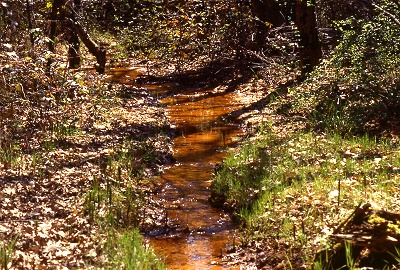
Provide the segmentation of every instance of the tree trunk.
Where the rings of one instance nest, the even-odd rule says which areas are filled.
[[[26,0],[26,4],[27,20],[29,35],[32,48],[32,51],[34,48],[34,36],[32,22],[31,13],[31,9],[30,0]]]
[[[76,68],[80,67],[81,63],[80,50],[80,41],[78,35],[74,30],[72,27],[70,30],[69,28],[69,37],[68,41],[69,47],[68,54],[69,64],[69,68]],[[79,12],[81,5],[81,0],[74,0],[74,2],[70,4],[69,9],[70,7],[70,17],[73,22],[76,22],[77,16]]]
[[[75,33],[77,33],[82,42],[83,42],[88,49],[90,53],[94,55],[96,59],[98,65],[96,68],[97,72],[102,73],[104,73],[105,69],[106,59],[106,49],[100,46],[93,41],[79,22],[71,22]]]
[[[272,27],[276,27],[284,24],[285,20],[284,16],[282,14],[281,9],[278,3],[274,0],[251,0],[251,4],[252,12],[257,19],[255,23],[256,23],[257,31],[256,36],[257,46],[261,48],[265,46],[265,41],[268,31]]]
[[[318,65],[320,60],[322,56],[322,52],[321,43],[319,39],[316,19],[315,6],[315,0],[296,0],[295,13],[295,23],[297,27],[299,34],[299,51],[301,74],[304,77],[308,73],[312,71],[314,67]]]
[[[104,73],[106,60],[106,49],[96,44],[90,37],[80,23],[76,15],[81,4],[81,0],[74,0],[72,6],[69,2],[69,13],[67,16],[66,13],[65,0],[54,0],[50,17],[51,24],[50,25],[49,39],[50,39],[48,46],[50,52],[54,52],[54,40],[56,36],[57,26],[68,32],[69,49],[68,53],[69,59],[69,68],[76,68],[80,66],[81,60],[79,52],[80,39],[88,49],[90,53],[94,55],[96,58],[98,66],[95,69],[100,73]],[[50,71],[52,60],[50,57],[47,64],[47,75]]]
[[[63,12],[61,11],[62,7],[64,4],[64,0],[54,0],[52,5],[52,9],[49,20],[50,20],[50,29],[49,36],[48,49],[52,54],[54,51],[55,47],[55,43],[54,43],[56,35],[57,25],[57,21],[59,21],[60,17]],[[51,66],[53,62],[53,60],[51,56],[48,59],[47,64],[46,73],[49,74]]]

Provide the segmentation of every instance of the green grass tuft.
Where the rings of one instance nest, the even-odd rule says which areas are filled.
[[[142,237],[136,228],[132,230],[124,232],[120,234],[110,231],[105,249],[109,257],[109,264],[107,268],[112,269],[144,269],[142,270],[151,269],[166,269],[166,268],[163,262],[155,256],[153,249],[145,247]]]
[[[336,134],[321,134],[301,131],[280,139],[270,132],[259,134],[255,140],[245,143],[240,149],[230,153],[216,173],[211,187],[214,198],[223,198],[225,207],[231,209],[243,228],[245,240],[268,238],[275,241],[287,243],[293,248],[301,248],[303,259],[311,265],[314,251],[319,247],[327,244],[327,231],[332,231],[339,221],[345,218],[359,203],[370,202],[373,206],[394,211],[400,198],[398,190],[400,183],[400,147],[387,140],[372,138],[366,135],[361,137],[346,137]]]
[[[0,265],[1,269],[8,270],[6,269],[11,269],[12,263],[12,256],[14,252],[15,245],[18,239],[18,236],[11,241],[7,246],[6,243],[2,243],[0,246]]]

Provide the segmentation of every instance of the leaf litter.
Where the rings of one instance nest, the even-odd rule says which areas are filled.
[[[164,109],[146,88],[106,83],[106,77],[89,72],[79,71],[74,73],[63,69],[64,76],[60,80],[66,80],[62,88],[43,87],[41,91],[33,92],[28,84],[11,91],[10,96],[3,99],[0,109],[0,145],[2,152],[0,163],[0,242],[8,243],[13,239],[17,239],[13,254],[12,267],[20,269],[60,269],[83,268],[106,263],[106,258],[101,255],[105,237],[103,231],[83,213],[84,196],[91,188],[95,178],[101,178],[108,166],[108,162],[121,148],[127,139],[133,144],[155,144],[153,156],[160,162],[142,161],[140,156],[135,156],[147,178],[162,171],[161,165],[170,159],[172,151],[168,120],[165,116]],[[25,69],[23,65],[32,66],[28,58],[28,63],[12,63],[12,67],[1,69],[4,75],[12,75],[5,80],[6,86],[13,90],[14,82],[12,78],[19,76],[37,76],[34,72]],[[11,56],[6,56],[9,63]]]
[[[126,139],[133,139],[133,144],[139,145],[145,142],[154,146],[156,162],[147,162],[141,176],[150,176],[161,172],[163,163],[171,159],[172,148],[167,119],[164,114],[164,109],[148,91],[140,87],[107,83],[105,77],[81,71],[74,74],[68,74],[64,89],[57,86],[43,87],[40,94],[29,91],[29,84],[21,87],[10,79],[6,84],[16,92],[8,104],[4,101],[0,104],[1,126],[0,132],[2,155],[0,162],[0,197],[2,206],[0,210],[0,241],[9,242],[13,239],[18,239],[15,248],[13,264],[14,268],[78,268],[104,264],[108,261],[102,254],[103,242],[98,225],[83,213],[84,196],[93,186],[94,179],[102,177],[110,168],[110,161],[118,153],[128,153]],[[345,169],[347,160],[369,160],[370,171],[389,170],[395,180],[386,180],[385,186],[392,196],[378,191],[370,195],[370,199],[397,208],[398,203],[396,182],[399,164],[391,161],[396,159],[396,152],[359,145],[346,145],[335,153],[318,153],[310,158],[307,149],[296,149],[305,143],[290,139],[287,143],[294,162],[299,166],[310,164],[321,166],[328,164],[340,167],[338,172],[347,176],[340,184],[349,189],[361,181],[368,181],[372,190],[379,190],[380,186],[374,180],[375,175],[364,174],[356,167],[350,173]],[[267,98],[276,84],[267,80],[253,79],[250,83],[239,86],[236,92],[244,105],[257,104],[230,116],[240,119],[249,133],[257,131],[259,124],[274,123],[269,127],[278,138],[288,138],[309,125],[301,115],[281,113],[279,106],[286,101],[284,95],[279,102]],[[305,185],[306,194],[287,192],[284,197],[276,199],[275,211],[283,218],[289,218],[294,225],[293,230],[302,230],[303,222],[321,230],[319,234],[313,236],[313,246],[322,245],[337,224],[336,220],[345,218],[351,210],[342,209],[334,216],[329,210],[339,196],[337,185],[326,191],[326,196],[317,195],[310,185]],[[301,257],[301,248],[291,246],[291,242],[281,238],[264,237],[256,232],[255,239],[246,242],[223,257],[227,265],[236,265],[245,261],[249,268],[285,268],[290,261],[302,268],[306,267]],[[1,70],[11,78],[28,71],[14,62]],[[269,223],[278,231],[283,223],[269,215],[272,209],[265,209],[264,215],[260,217],[260,221]],[[141,226],[155,226],[160,216],[158,212],[150,210]],[[307,215],[307,210],[312,208],[326,215],[321,220]],[[322,133],[314,139],[320,143],[332,144]],[[135,153],[134,159],[138,164],[145,159],[143,153]],[[282,207],[289,204],[297,206],[290,209]],[[154,187],[144,187],[145,192],[150,192]],[[296,174],[287,177],[296,180]],[[284,74],[288,79],[294,74]],[[255,195],[261,190],[252,190]],[[258,160],[247,160],[251,164]],[[310,174],[311,180],[317,176]],[[291,251],[292,259],[287,257]],[[42,84],[51,84],[44,80]],[[129,174],[125,169],[122,174]]]

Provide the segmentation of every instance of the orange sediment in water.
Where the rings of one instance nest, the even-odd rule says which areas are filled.
[[[149,243],[154,246],[156,253],[165,258],[168,269],[224,269],[222,262],[222,255],[226,254],[228,248],[235,243],[235,227],[229,216],[220,209],[213,208],[208,201],[210,194],[210,180],[215,165],[222,161],[225,148],[235,145],[242,133],[237,123],[231,123],[227,120],[230,113],[235,110],[240,109],[241,106],[234,94],[212,89],[174,89],[167,85],[151,85],[147,86],[157,95],[161,95],[169,90],[174,95],[160,101],[167,106],[167,114],[176,131],[176,137],[174,141],[174,157],[177,161],[160,176],[159,180],[164,186],[157,196],[163,201],[167,212],[167,218],[168,230],[157,230],[147,233]],[[113,80],[122,83],[133,82],[140,72],[134,69],[125,70],[121,69],[113,72]]]

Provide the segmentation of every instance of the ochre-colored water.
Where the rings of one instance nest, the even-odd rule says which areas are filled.
[[[228,215],[221,210],[211,207],[208,201],[210,194],[210,179],[215,165],[223,160],[225,149],[235,144],[241,132],[237,124],[225,122],[226,116],[232,111],[241,107],[231,93],[219,92],[213,89],[204,90],[200,89],[173,89],[174,96],[160,101],[167,105],[167,114],[176,129],[176,137],[174,141],[174,156],[177,161],[161,175],[159,179],[164,185],[162,191],[157,195],[164,203],[167,213],[168,230],[155,230],[147,233],[147,238],[150,244],[154,246],[157,254],[165,258],[168,269],[233,269],[221,263],[221,255],[226,253],[228,248],[238,241],[235,235],[235,228]],[[131,82],[141,72],[136,70],[123,70],[114,73],[114,78],[123,83]],[[154,91],[162,91],[162,87],[152,86]]]

